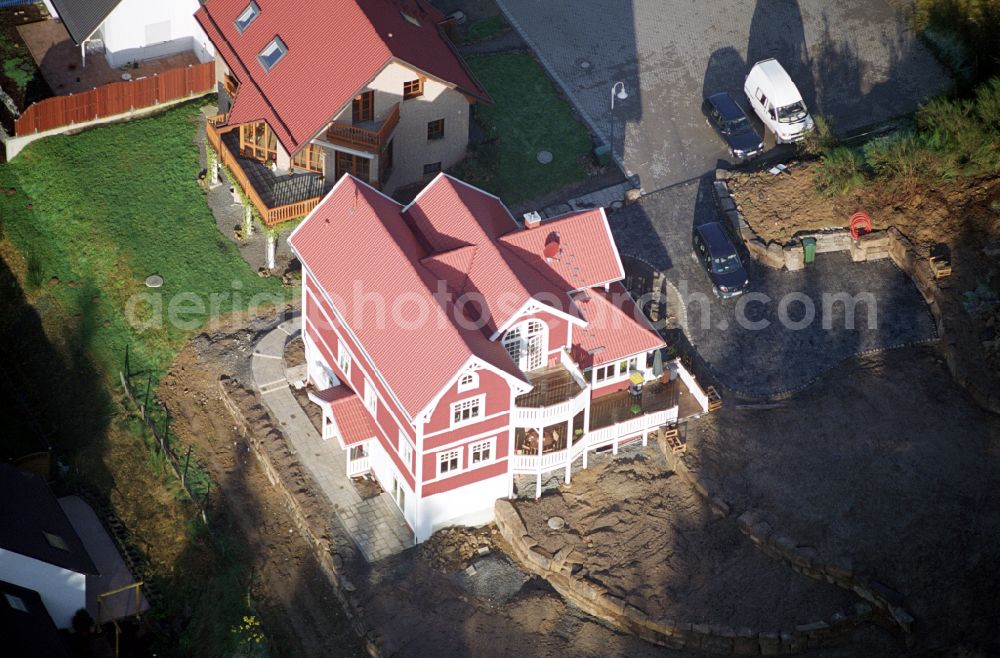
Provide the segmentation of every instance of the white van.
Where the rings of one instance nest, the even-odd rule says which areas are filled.
[[[753,109],[767,127],[773,132],[778,143],[798,142],[814,129],[814,123],[798,90],[788,74],[777,60],[773,58],[757,62],[752,68],[745,82],[744,91]]]

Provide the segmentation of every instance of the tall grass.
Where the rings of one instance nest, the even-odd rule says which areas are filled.
[[[917,26],[945,64],[964,77],[963,69],[968,68],[969,82],[976,83],[1000,74],[1000,0],[916,0],[915,17]]]
[[[995,175],[1000,171],[1000,78],[995,78],[979,86],[973,98],[939,98],[931,100],[917,112],[910,127],[866,143],[860,150],[837,146],[829,146],[823,150],[815,181],[818,192],[828,195],[845,194],[860,187],[876,184],[901,192],[911,192],[923,185],[929,185],[962,177],[977,177]]]

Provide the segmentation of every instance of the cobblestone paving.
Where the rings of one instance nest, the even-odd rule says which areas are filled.
[[[665,274],[687,302],[683,309],[668,309],[678,317],[687,336],[715,379],[730,389],[754,396],[769,396],[802,388],[828,369],[855,354],[929,341],[936,338],[935,324],[923,300],[907,276],[888,259],[854,264],[844,252],[818,255],[815,263],[798,272],[776,271],[758,265],[743,254],[751,282],[750,290],[759,301],[748,295],[732,300],[720,300],[713,294],[707,275],[692,255],[691,234],[693,224],[717,220],[710,194],[709,178],[642,197],[640,202],[609,215],[612,231],[621,254],[640,258]],[[859,300],[853,323],[848,322],[844,303],[833,303],[830,296],[843,293]],[[804,322],[807,305],[816,312],[812,322]]]
[[[728,2],[694,2],[678,0],[497,0],[498,4],[595,132],[611,145],[629,175],[637,175],[641,186],[648,192],[691,178],[715,166],[727,154],[700,114],[702,95],[726,90],[742,100],[742,84],[752,62],[776,56],[789,71],[811,109],[829,118],[840,133],[875,124],[914,110],[919,101],[942,90],[949,82],[948,76],[910,30],[909,17],[891,7],[886,0],[831,2],[818,0],[735,0]],[[629,98],[616,101],[611,115],[611,87],[624,81]]]
[[[290,390],[284,366],[283,356],[286,343],[300,331],[301,320],[297,317],[283,323],[262,338],[255,348],[252,363],[254,386],[268,409],[276,419],[304,466],[308,468],[326,496],[330,499],[341,521],[368,561],[373,562],[414,546],[413,536],[401,513],[387,493],[371,498],[362,499],[347,477],[346,454],[335,441],[324,441]]]

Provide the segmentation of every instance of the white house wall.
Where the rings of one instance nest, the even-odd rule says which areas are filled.
[[[81,608],[86,608],[86,575],[46,563],[8,550],[0,549],[0,579],[35,591],[39,594],[42,602],[58,628],[71,628],[73,615]]]
[[[390,62],[365,89],[374,91],[374,115],[378,121],[384,119],[396,103],[400,104],[399,123],[393,134],[393,170],[388,180],[383,182],[383,190],[390,192],[401,186],[419,182],[424,179],[423,165],[441,162],[442,170],[446,170],[464,158],[468,143],[470,105],[464,94],[433,79],[425,79],[423,96],[403,101],[403,83],[420,77],[419,73],[397,62]],[[444,137],[436,140],[427,140],[427,123],[439,119],[445,119]],[[349,104],[336,119],[350,125],[353,111]],[[377,175],[379,164],[376,157],[372,164],[372,177]],[[332,159],[327,158],[327,175],[332,175]]]
[[[504,473],[497,476],[424,498],[420,502],[420,520],[414,527],[417,542],[424,542],[436,531],[444,527],[455,525],[477,526],[493,521],[496,499],[507,498],[510,492],[510,474]]]
[[[192,50],[202,62],[210,61],[214,55],[214,50],[209,40],[194,18],[194,14],[200,6],[198,0],[123,0],[108,17],[95,37],[102,37],[105,46],[107,59],[110,65],[116,67],[122,66],[131,61],[149,59]]]

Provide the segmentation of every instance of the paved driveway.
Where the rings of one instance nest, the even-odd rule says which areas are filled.
[[[615,153],[647,192],[700,175],[727,155],[700,115],[700,102],[705,93],[727,90],[742,99],[742,84],[752,62],[776,56],[790,72],[810,108],[830,118],[839,133],[870,125],[913,110],[919,101],[948,85],[948,76],[910,30],[907,18],[882,0],[737,0],[698,2],[690,0],[496,0],[594,130],[613,145]],[[611,116],[611,87],[616,81],[624,81],[630,97],[617,103]]]
[[[640,202],[609,215],[610,225],[621,254],[642,259],[664,273],[684,301],[681,309],[671,309],[681,322],[687,336],[717,381],[731,389],[755,396],[768,396],[801,388],[835,364],[858,353],[891,348],[936,339],[935,325],[926,305],[909,278],[888,259],[867,263],[852,263],[847,253],[819,254],[815,263],[800,272],[774,271],[743,257],[751,277],[750,293],[734,300],[720,300],[713,294],[708,278],[691,253],[692,224],[717,220],[711,195],[711,179],[707,177],[643,197]],[[833,295],[846,295],[847,304]],[[848,305],[854,312],[853,322],[849,317]],[[814,315],[809,322],[809,307]]]

